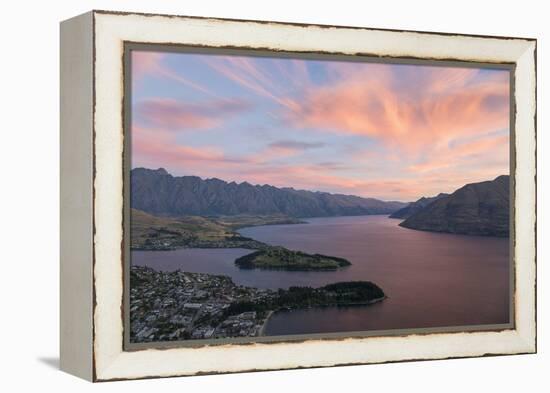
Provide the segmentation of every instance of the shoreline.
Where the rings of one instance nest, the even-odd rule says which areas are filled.
[[[371,300],[367,302],[350,303],[340,304],[332,304],[322,305],[304,308],[299,308],[287,310],[288,312],[292,311],[296,311],[305,310],[316,308],[342,307],[367,306],[375,304],[385,300],[389,297],[387,295],[382,297]],[[282,308],[277,310],[270,310],[266,316],[263,323],[261,327],[258,331],[258,337],[266,337],[265,330],[267,326],[269,319],[276,313],[282,311]]]
[[[174,251],[182,249],[227,249],[240,248],[248,250],[259,250],[266,246],[270,248],[270,244],[261,242],[255,239],[250,238],[251,241],[260,243],[262,247],[252,247],[245,245],[230,246],[226,245],[215,246],[209,245],[194,245],[190,246],[186,245],[164,246],[148,248],[140,247],[134,247],[130,246],[130,251]],[[245,236],[240,232],[243,230],[261,227],[292,225],[303,225],[310,224],[310,219],[339,218],[348,218],[371,216],[389,216],[389,213],[377,213],[375,214],[345,215],[339,216],[325,216],[307,217],[295,218],[301,222],[271,223],[267,223],[256,225],[249,225],[240,227],[236,227],[232,229],[234,233],[240,236]],[[203,218],[211,218],[207,216],[197,216]]]
[[[262,337],[265,336],[265,330],[267,326],[267,324],[272,315],[277,311],[275,310],[270,310],[266,316],[262,325],[258,332],[258,337]]]

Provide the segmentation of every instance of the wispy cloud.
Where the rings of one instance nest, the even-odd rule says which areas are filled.
[[[208,146],[194,147],[181,145],[177,143],[174,133],[162,129],[144,128],[137,126],[132,126],[132,162],[134,167],[144,166],[147,167],[164,167],[176,172],[178,174],[200,174],[201,171],[208,170],[215,170],[221,167],[233,169],[244,163],[251,163],[248,159],[239,157],[229,156],[219,146]]]
[[[153,75],[157,73],[163,69],[162,62],[166,55],[166,54],[160,52],[142,51],[131,51],[132,72],[132,76],[135,80],[139,80],[147,75]]]
[[[193,103],[165,98],[152,98],[138,102],[134,108],[134,116],[139,123],[149,126],[180,130],[200,129],[211,128],[219,125],[223,120],[242,112],[251,109],[251,104],[241,100],[214,100],[198,103]]]
[[[140,84],[145,77],[158,78],[162,78],[176,82],[192,89],[198,92],[203,93],[211,97],[219,99],[223,99],[224,98],[220,95],[193,80],[182,75],[169,67],[163,62],[169,55],[165,53],[146,51],[132,51],[132,74],[133,84],[136,85]]]
[[[509,114],[509,86],[506,78],[499,77],[492,80],[474,81],[479,70],[464,69],[432,68],[422,76],[423,84],[422,91],[403,89],[397,75],[380,65],[376,67],[370,67],[367,71],[356,71],[335,83],[308,89],[300,100],[295,100],[291,110],[284,114],[288,122],[296,127],[346,134],[367,136],[404,151],[419,151],[434,145],[447,143],[454,138],[507,127]]]
[[[508,158],[509,138],[506,134],[502,136],[494,136],[457,145],[452,145],[435,150],[429,156],[425,156],[422,160],[409,166],[408,170],[418,173],[424,173],[436,171],[440,172],[446,168],[461,167],[467,166],[472,167],[480,166],[486,168],[495,163],[498,163],[498,167],[506,167],[508,163]],[[491,161],[491,157],[501,158],[496,161]]]
[[[289,87],[295,82],[294,78],[300,75],[303,78],[304,70],[302,65],[294,67],[298,70],[297,74],[287,71],[284,72],[284,76],[293,78],[282,85],[280,82],[281,75],[276,76],[271,72],[264,71],[256,59],[241,57],[228,56],[223,58],[217,57],[213,58],[207,57],[203,58],[204,63],[221,76],[226,78],[241,87],[261,97],[266,98],[279,105],[290,109],[294,108],[295,103],[285,90],[289,90]],[[299,85],[303,84],[305,79],[299,79]],[[281,60],[273,59],[274,64]]]
[[[269,147],[286,149],[297,150],[306,150],[324,147],[326,143],[320,142],[308,142],[289,140],[283,140],[279,141],[273,142],[269,144]]]

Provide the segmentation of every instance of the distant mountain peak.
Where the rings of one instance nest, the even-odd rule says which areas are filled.
[[[434,197],[422,197],[416,201],[410,203],[406,206],[390,215],[390,218],[396,218],[405,219],[411,216],[424,208],[431,203],[435,201],[448,195],[449,194],[441,193]]]

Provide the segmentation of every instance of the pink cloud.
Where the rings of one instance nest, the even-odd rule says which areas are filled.
[[[485,165],[473,173],[451,167],[437,168],[438,160],[420,165],[410,177],[405,170],[395,177],[380,174],[380,178],[362,178],[347,174],[346,169],[332,163],[303,165],[273,162],[271,157],[266,156],[274,147],[259,154],[236,157],[229,156],[219,147],[210,146],[196,147],[178,145],[175,141],[174,134],[166,130],[134,127],[132,137],[133,166],[158,167],[166,167],[173,175],[198,175],[204,178],[215,177],[228,181],[247,182],[254,184],[268,184],[279,187],[294,187],[294,188],[371,197],[389,200],[393,199],[407,201],[415,200],[422,196],[436,195],[440,192],[452,192],[466,183],[491,179],[500,173],[493,167]],[[472,151],[485,152],[503,143],[503,138],[498,137],[499,141],[483,142],[474,142],[467,144]],[[296,154],[295,148],[284,152],[278,152],[277,157]],[[468,150],[465,145],[457,148],[457,156]],[[433,168],[428,167],[433,164]]]
[[[131,51],[132,73],[132,77],[136,80],[142,79],[145,75],[149,75],[157,73],[163,69],[161,63],[166,54],[159,52]]]
[[[409,178],[398,178],[363,180],[342,175],[331,175],[332,170],[321,170],[320,166],[274,165],[264,165],[262,166],[249,166],[242,168],[237,175],[233,173],[229,180],[247,181],[253,184],[268,184],[280,187],[292,186],[296,189],[303,189],[378,198],[387,200],[396,199],[408,201],[417,199],[419,195],[432,195],[438,187],[430,188],[415,179]],[[446,190],[454,190],[452,185],[442,188]],[[220,177],[220,170],[211,175]]]
[[[134,108],[134,113],[136,118],[139,122],[149,126],[181,130],[213,128],[221,124],[226,119],[250,108],[251,105],[241,100],[215,100],[199,103],[191,103],[172,99],[160,98],[155,98],[142,101],[136,104]]]
[[[197,147],[185,146],[177,144],[173,133],[163,129],[145,128],[137,126],[133,126],[131,143],[132,147],[132,160],[133,167],[143,166],[148,167],[163,167],[189,174],[196,174],[203,170],[210,168],[213,170],[222,166],[228,168],[238,166],[247,160],[239,158],[227,156],[221,148],[210,146]]]
[[[476,165],[480,168],[487,168],[491,166],[490,157],[501,157],[501,159],[495,161],[499,169],[508,167],[508,159],[509,137],[506,135],[486,138],[475,141],[464,143],[454,147],[445,146],[434,151],[420,163],[410,165],[407,169],[420,174],[433,171],[440,171],[446,168],[452,168],[467,165],[472,166]]]
[[[307,150],[319,148],[324,146],[324,143],[307,142],[303,142],[291,140],[281,140],[269,144],[257,154],[251,155],[250,157],[256,164],[273,162],[274,161],[279,161],[283,159],[303,154]]]

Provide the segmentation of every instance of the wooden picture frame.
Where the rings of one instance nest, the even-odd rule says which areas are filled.
[[[98,381],[348,365],[419,360],[532,353],[536,350],[536,39],[496,37],[345,27],[95,11],[61,22],[61,333],[61,369],[90,381]],[[131,346],[127,340],[128,240],[128,135],[124,133],[128,122],[127,94],[128,49],[142,45],[174,50],[181,47],[195,50],[240,51],[269,54],[273,56],[337,56],[381,62],[486,64],[510,70],[512,91],[511,100],[511,234],[512,288],[511,299],[512,323],[506,326],[465,329],[413,329],[391,333],[322,335],[315,337],[296,337],[292,339],[209,342],[187,345]]]

